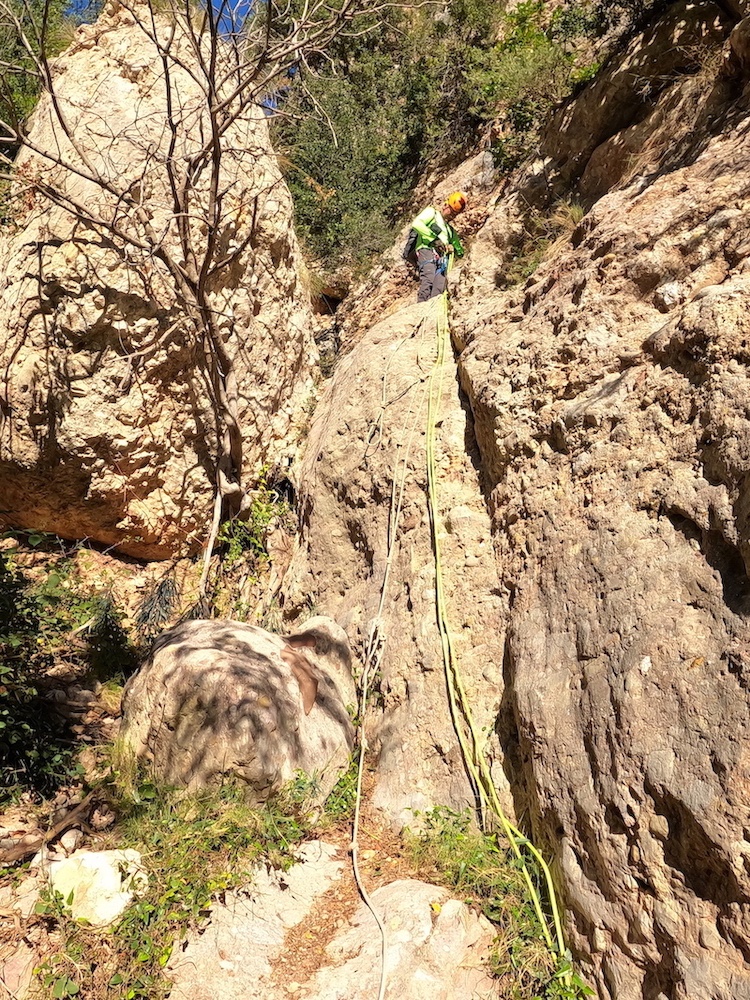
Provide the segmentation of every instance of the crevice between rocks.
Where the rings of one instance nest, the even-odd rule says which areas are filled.
[[[724,602],[732,613],[740,617],[747,617],[750,613],[750,583],[741,554],[716,530],[704,530],[692,519],[672,508],[663,512],[676,531],[689,542],[697,542],[701,553],[709,565],[721,578]]]

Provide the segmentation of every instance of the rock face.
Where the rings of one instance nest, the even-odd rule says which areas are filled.
[[[306,919],[314,905],[339,881],[345,862],[336,859],[338,852],[336,846],[314,840],[304,845],[295,864],[286,872],[264,869],[255,872],[251,883],[244,891],[228,894],[225,903],[214,905],[207,925],[189,937],[184,947],[174,951],[167,971],[174,984],[170,1000],[273,1000],[290,996],[285,983],[280,986],[273,982],[273,969],[284,955],[286,935]]]
[[[0,363],[5,374],[0,400],[0,505],[9,524],[99,541],[137,557],[162,558],[200,547],[210,521],[217,456],[217,396],[207,365],[204,340],[187,314],[178,281],[161,256],[186,269],[168,170],[195,155],[207,125],[203,94],[188,70],[195,57],[177,25],[169,59],[175,148],[170,147],[165,77],[159,53],[148,35],[150,20],[135,22],[141,8],[110,7],[95,25],[79,27],[73,46],[54,65],[55,93],[71,138],[64,131],[50,101],[43,99],[34,115],[30,140],[40,153],[25,151],[18,157],[14,231],[3,241],[0,292]],[[237,418],[243,446],[242,469],[246,486],[263,465],[283,465],[294,457],[314,384],[312,376],[317,354],[310,331],[309,293],[299,278],[299,251],[291,226],[292,202],[272,155],[262,114],[256,110],[242,115],[227,131],[217,180],[223,201],[222,225],[210,231],[214,256],[208,254],[208,181],[205,169],[193,194],[190,236],[196,269],[212,260],[205,286],[207,307],[214,317],[219,341],[234,370]],[[43,185],[50,184],[87,214],[83,220],[46,198]],[[45,158],[58,152],[65,162],[102,178],[100,185]],[[172,25],[159,19],[155,29],[162,44],[169,40]]]
[[[750,296],[750,89],[744,45],[750,22],[732,23],[743,7],[677,4],[608,69],[611,86],[629,87],[634,65],[655,85],[635,116],[613,114],[604,88],[594,100],[585,92],[561,112],[560,129],[585,121],[585,135],[549,134],[545,162],[504,187],[453,284],[452,321],[460,381],[473,415],[456,433],[459,392],[443,402],[446,449],[441,478],[478,520],[480,571],[453,549],[445,562],[458,570],[447,600],[475,703],[492,718],[519,815],[550,858],[567,910],[567,938],[600,997],[615,1000],[727,1000],[750,996],[749,768],[750,588],[750,405],[748,300]],[[375,614],[387,548],[387,515],[398,447],[405,448],[412,422],[400,407],[431,363],[428,350],[417,350],[419,314],[403,310],[359,337],[359,345],[341,364],[315,418],[303,485],[303,539],[286,582],[292,608],[306,586],[336,619],[364,636]],[[400,751],[414,755],[399,798],[446,796],[462,779],[444,703],[423,691],[439,687],[429,595],[428,544],[424,539],[423,481],[412,482],[393,560],[388,620],[398,650],[384,660],[381,715],[372,714],[380,737],[383,782],[392,781],[391,760]],[[520,288],[502,290],[528,197],[545,192],[587,197],[585,218]],[[674,39],[683,34],[705,42],[704,56],[691,66],[675,65]],[[482,608],[490,593],[495,642],[488,642]],[[394,307],[371,286],[369,312]],[[391,382],[392,369],[405,351],[403,382]],[[479,475],[465,474],[462,462],[478,454]],[[436,767],[421,766],[433,733]],[[348,405],[355,392],[364,404],[356,417]],[[445,509],[440,528],[450,534],[453,513]],[[387,344],[400,322],[402,343]]]
[[[538,270],[520,293],[501,296],[480,271],[456,304],[462,383],[471,399],[484,466],[489,474],[500,580],[508,595],[506,671],[519,738],[505,747],[515,774],[518,805],[532,816],[532,828],[554,857],[568,906],[570,943],[589,956],[591,974],[604,997],[633,998],[644,996],[725,998],[750,996],[746,963],[750,893],[746,864],[748,762],[742,747],[750,722],[746,690],[748,553],[745,491],[748,471],[747,272],[750,150],[741,127],[706,135],[719,106],[726,116],[747,114],[747,104],[718,78],[666,92],[651,113],[654,136],[667,135],[671,116],[697,111],[697,123],[678,150],[662,147],[665,164],[643,159],[644,174],[599,199],[565,246]],[[480,260],[488,258],[491,234],[472,248]]]
[[[427,506],[425,440],[430,394],[441,408],[437,460],[442,484],[438,502],[446,585],[459,660],[467,656],[467,684],[481,726],[491,727],[498,713],[502,691],[503,636],[491,554],[490,525],[475,464],[478,456],[464,446],[472,434],[470,416],[461,405],[452,361],[430,381],[436,358],[435,303],[407,307],[367,331],[356,348],[340,362],[327,396],[313,424],[301,473],[301,533],[284,588],[285,614],[312,601],[343,626],[362,656],[376,627],[378,696],[369,737],[380,753],[374,801],[399,826],[415,822],[415,813],[440,802],[461,809],[472,801],[448,707],[440,639],[435,623],[436,579]],[[490,753],[497,741],[488,740]]]
[[[213,907],[208,925],[173,957],[169,970],[175,984],[171,994],[173,1000],[283,1000],[291,995],[308,1000],[365,1000],[378,994],[381,965],[381,938],[375,919],[363,903],[333,936],[324,951],[321,968],[311,976],[308,970],[299,970],[301,982],[289,981],[288,965],[295,960],[284,934],[301,925],[319,936],[323,929],[318,922],[305,923],[314,904],[325,906],[324,895],[340,876],[343,863],[332,859],[336,849],[324,843],[306,844],[302,858],[286,873],[259,872],[243,894],[233,894],[225,904]],[[440,887],[414,880],[399,880],[375,891],[372,898],[387,927],[387,996],[408,997],[412,1000],[452,1000],[455,996],[486,1000],[498,996],[496,986],[484,970],[494,934],[491,924]]]
[[[372,900],[385,924],[388,942],[385,958],[388,988],[393,996],[408,997],[412,1000],[451,1000],[455,997],[468,997],[485,1000],[497,997],[497,987],[485,967],[494,935],[492,925],[483,916],[472,913],[465,903],[450,898],[448,890],[414,880],[400,880],[375,891]],[[381,942],[373,916],[363,903],[348,927],[332,941],[327,950],[332,963],[321,968],[306,994],[312,1000],[335,1000],[343,996],[356,1000],[365,1000],[377,993],[380,980]]]
[[[145,666],[129,681],[124,695],[122,737],[126,746],[147,762],[159,780],[171,786],[201,789],[230,775],[247,785],[254,800],[262,801],[301,771],[317,780],[317,799],[323,801],[348,763],[353,734],[347,707],[355,704],[356,696],[351,676],[351,657],[346,636],[336,624],[317,616],[292,636],[281,637],[251,625],[230,621],[191,621],[177,626],[159,637]]]

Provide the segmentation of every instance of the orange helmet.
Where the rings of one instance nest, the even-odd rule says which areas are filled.
[[[455,191],[446,197],[446,204],[455,212],[460,212],[465,208],[467,201],[467,197],[465,193],[461,191]]]

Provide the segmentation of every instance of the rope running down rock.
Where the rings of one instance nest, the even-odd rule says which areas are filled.
[[[548,947],[562,958],[567,958],[558,903],[549,867],[539,851],[508,819],[503,810],[487,763],[482,752],[482,746],[470,708],[457,660],[448,624],[443,579],[441,548],[438,527],[437,477],[435,457],[435,429],[437,425],[446,347],[449,335],[447,291],[440,297],[437,320],[437,359],[430,376],[428,404],[427,450],[428,497],[436,576],[436,607],[451,714],[469,777],[478,793],[483,808],[489,808],[499,821],[505,835],[521,865],[525,880]],[[524,854],[523,847],[533,857],[543,874],[552,916],[554,941]]]
[[[398,467],[394,471],[391,487],[391,498],[389,511],[387,556],[377,613],[371,624],[367,643],[363,657],[363,668],[359,714],[359,749],[354,817],[350,848],[354,878],[361,896],[377,922],[381,937],[381,965],[378,1000],[384,1000],[386,987],[387,930],[364,884],[359,866],[359,832],[361,813],[363,773],[367,746],[364,723],[371,678],[377,673],[383,654],[386,637],[382,629],[382,618],[397,540],[399,522],[402,510],[410,451],[420,420],[428,384],[425,379],[417,405],[400,468],[400,474],[396,474]],[[378,430],[382,433],[382,420],[386,405],[386,381],[391,358],[383,373],[383,392],[380,415],[374,431]]]

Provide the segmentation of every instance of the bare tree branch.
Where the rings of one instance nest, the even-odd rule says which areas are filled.
[[[19,171],[8,154],[0,153],[0,177],[11,181],[14,189],[63,208],[70,217],[115,246],[138,268],[158,266],[158,281],[167,283],[184,314],[184,328],[194,339],[195,356],[200,357],[215,415],[214,510],[206,548],[201,587],[206,590],[209,561],[222,516],[234,515],[243,508],[243,445],[238,413],[238,392],[233,360],[221,328],[230,320],[214,300],[223,277],[256,240],[257,198],[246,229],[227,241],[227,205],[231,203],[234,183],[229,173],[238,133],[252,134],[252,121],[262,117],[261,106],[291,66],[304,65],[341,34],[372,30],[385,10],[405,4],[375,0],[305,0],[278,6],[271,0],[252,10],[240,27],[230,0],[197,6],[192,0],[178,0],[164,10],[161,0],[118,0],[154,49],[166,116],[150,133],[112,136],[109,124],[101,120],[99,144],[90,142],[93,109],[76,105],[57,82],[50,46],[50,0],[45,0],[37,16],[28,0],[0,0],[0,21],[11,29],[28,63],[0,62],[1,86],[8,88],[6,73],[33,73],[42,83],[46,96],[37,112],[50,125],[52,144],[39,143],[21,121],[0,120],[4,143],[21,149]],[[132,362],[162,348],[180,326],[179,319],[121,357]],[[159,177],[169,204],[156,216],[145,202],[143,188],[152,177]],[[123,177],[118,161],[126,147],[143,158],[142,178],[137,183]],[[186,100],[182,80],[191,80],[199,97]],[[89,137],[77,127],[79,119],[87,122]],[[366,14],[369,22],[363,28],[355,21]]]

